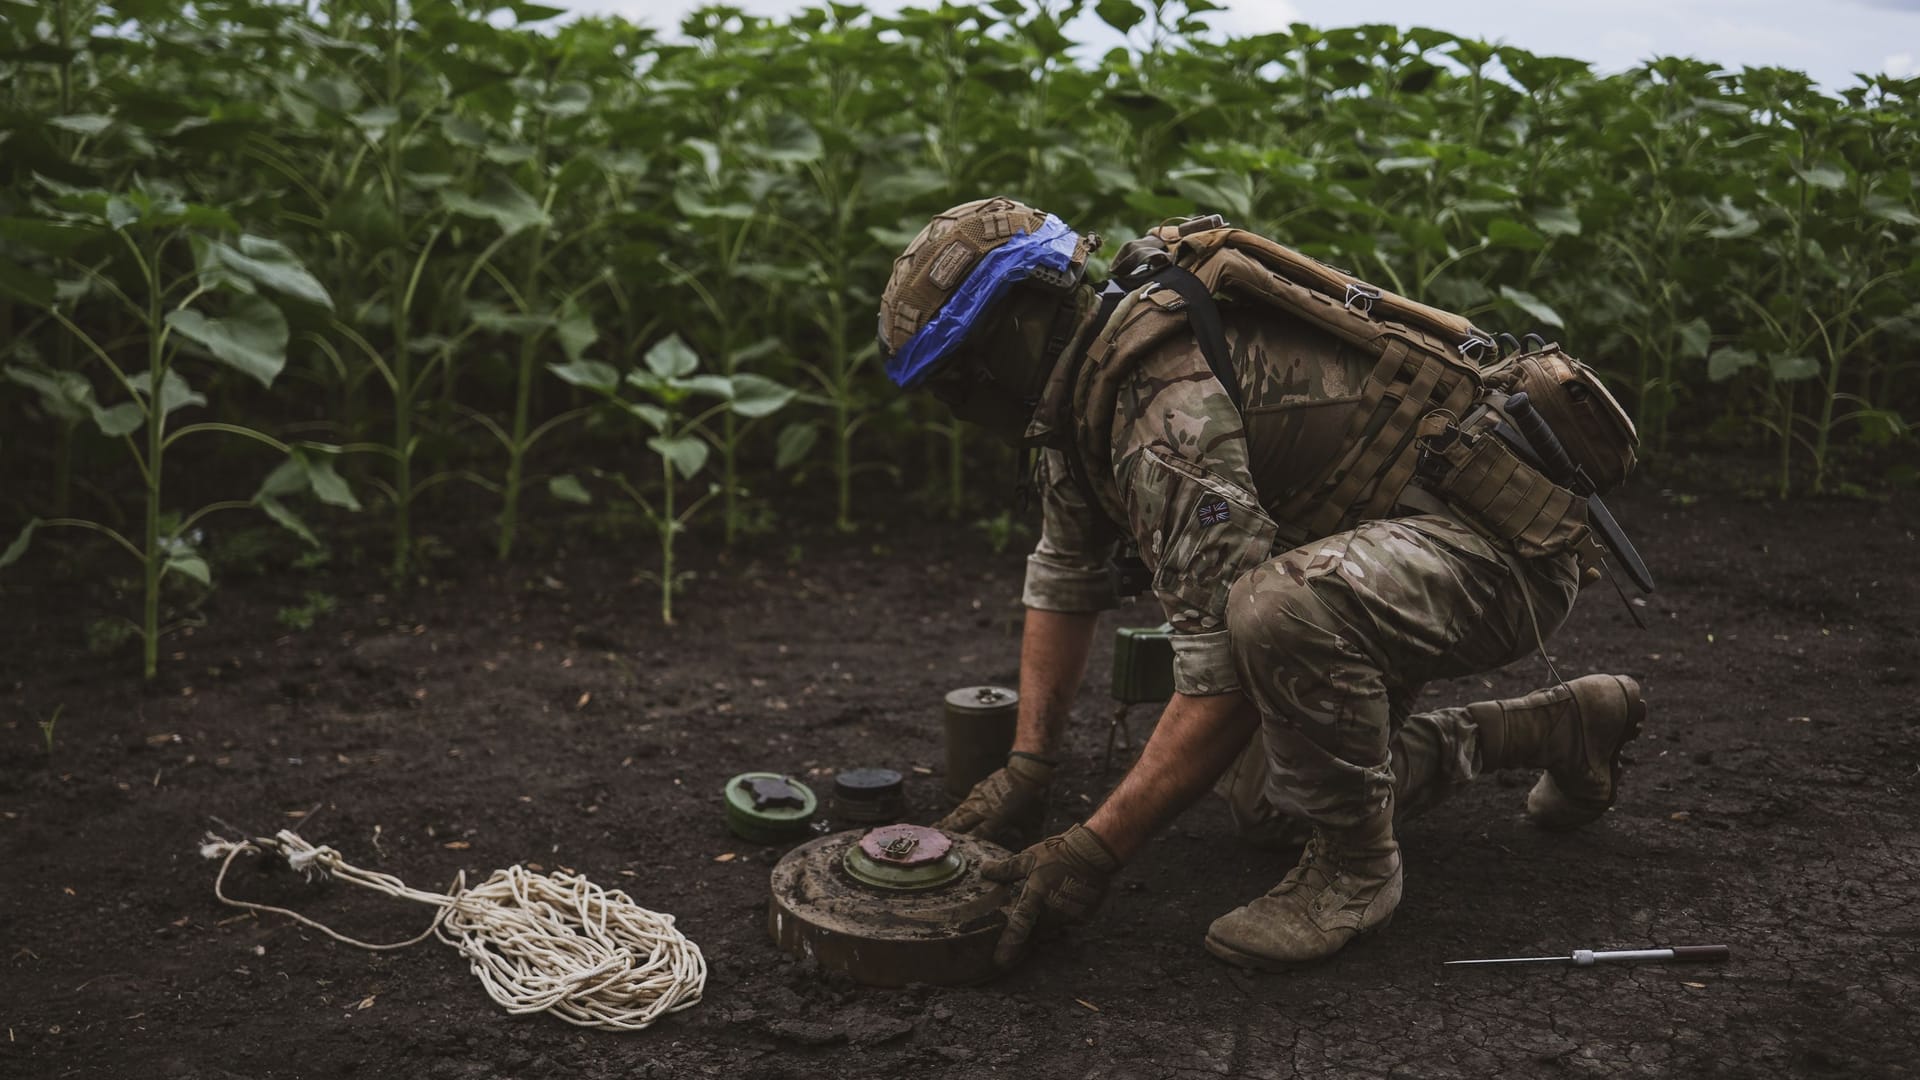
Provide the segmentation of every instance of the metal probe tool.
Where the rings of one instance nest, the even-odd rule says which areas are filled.
[[[1566,956],[1528,957],[1450,961],[1442,966],[1462,966],[1548,963],[1582,967],[1603,963],[1644,961],[1678,963],[1722,962],[1730,957],[1729,947],[1722,945],[1705,945],[1633,950],[1599,950],[1579,949]]]

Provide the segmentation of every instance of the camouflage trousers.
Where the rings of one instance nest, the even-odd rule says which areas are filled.
[[[1301,821],[1340,827],[1357,825],[1394,806],[1401,815],[1429,808],[1480,771],[1475,725],[1464,706],[1414,714],[1411,708],[1424,682],[1488,671],[1524,656],[1563,622],[1578,591],[1578,570],[1571,556],[1508,561],[1490,542],[1455,521],[1436,515],[1377,520],[1296,548],[1246,573],[1232,587],[1228,609],[1229,636],[1243,690],[1258,707],[1264,722],[1240,759],[1218,784],[1242,831],[1254,839],[1299,839]]]

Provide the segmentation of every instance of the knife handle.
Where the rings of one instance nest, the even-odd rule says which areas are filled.
[[[1730,959],[1730,947],[1723,945],[1706,945],[1702,946],[1672,946],[1673,962],[1680,963],[1721,962]]]

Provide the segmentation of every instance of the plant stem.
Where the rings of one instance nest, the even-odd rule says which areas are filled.
[[[56,17],[57,43],[62,55],[57,74],[60,114],[65,115],[72,112],[72,69],[73,65],[71,0],[57,0]],[[63,517],[69,512],[73,442],[73,424],[63,424],[57,446],[52,509],[54,516]],[[62,334],[57,343],[58,369],[71,372],[75,368],[74,343],[70,335]],[[73,155],[74,136],[67,131],[59,131],[55,135],[61,151],[70,161]]]
[[[538,354],[539,332],[528,332],[522,336],[518,360],[512,437],[508,445],[509,461],[504,490],[497,554],[502,562],[509,558],[517,528],[518,503],[523,481],[524,461],[530,442],[528,435],[534,366]],[[545,257],[546,226],[536,226],[521,292],[523,308],[534,301],[540,267]],[[544,177],[549,120],[543,117],[534,159],[535,170]],[[546,205],[552,205],[550,188]]]
[[[1828,392],[1824,394],[1813,453],[1814,469],[1812,484],[1812,493],[1817,496],[1823,494],[1834,414],[1839,392],[1837,388],[1840,371],[1840,361],[1837,356],[1830,362]]]
[[[53,486],[51,505],[52,517],[66,517],[70,510],[71,481],[75,422],[62,422],[59,426],[55,451]]]
[[[830,298],[831,322],[828,331],[834,381],[835,445],[835,469],[838,491],[836,527],[844,532],[854,529],[851,512],[853,374],[846,340],[843,293],[844,267],[840,246],[836,243],[834,252],[835,272]]]
[[[527,425],[529,417],[534,347],[531,333],[522,338],[516,381],[514,423],[512,435],[508,445],[509,459],[503,492],[503,503],[498,534],[497,557],[502,561],[509,559],[516,531],[519,496],[522,487]]]
[[[395,393],[394,438],[395,460],[392,577],[397,584],[404,578],[411,560],[411,504],[413,496],[412,459],[413,363],[409,340],[407,232],[404,210],[400,125],[396,125],[385,134],[388,194],[398,240],[391,254],[389,296],[394,354]],[[388,0],[387,103],[398,109],[404,89],[401,50],[403,33],[401,0]]]
[[[1792,424],[1794,417],[1795,387],[1791,382],[1783,382],[1778,384],[1782,392],[1775,395],[1781,409],[1779,476],[1778,494],[1783,501],[1791,495],[1791,476],[1790,469],[1793,434]]]
[[[156,677],[159,643],[159,613],[161,578],[164,562],[159,543],[165,437],[165,414],[159,403],[165,376],[162,299],[158,273],[161,252],[156,249],[146,264],[148,299],[147,327],[149,394],[147,401],[146,500],[143,545],[144,595],[142,628],[143,646],[143,677],[150,682]]]
[[[731,548],[735,542],[738,522],[738,509],[736,503],[737,475],[737,463],[736,446],[739,438],[737,416],[731,408],[723,414],[722,466],[723,470],[723,546]],[[733,365],[729,359],[726,365],[728,376],[733,374]],[[723,332],[722,339],[723,350],[726,349],[727,336]]]
[[[663,457],[664,494],[661,530],[662,564],[661,586],[662,596],[662,622],[670,626],[673,622],[672,603],[675,586],[675,542],[678,525],[676,518],[676,494],[675,467],[672,461]]]
[[[1852,344],[1827,339],[1828,364],[1813,452],[1814,466],[1812,494],[1823,495],[1836,407],[1842,393],[1840,383],[1844,358],[1851,349],[1861,343],[1857,337]]]
[[[71,0],[57,0],[55,7],[55,22],[58,46],[62,58],[57,68],[58,95],[60,112],[64,116],[72,111],[72,38],[73,34]],[[62,132],[58,137],[62,150],[70,156],[72,135]]]
[[[737,445],[740,437],[738,418],[733,409],[728,409],[722,416],[723,547],[731,548],[736,540],[739,512],[737,501],[738,476]],[[718,345],[722,370],[729,380],[738,372],[733,343],[733,324],[729,312],[715,311],[719,319]],[[721,257],[721,287],[731,294],[733,285],[736,246],[727,240],[724,224],[719,228]],[[743,238],[748,226],[743,222],[741,229]]]
[[[1660,407],[1655,420],[1652,442],[1655,453],[1664,453],[1667,447],[1670,415],[1677,403],[1677,395],[1674,389],[1673,370],[1674,352],[1677,346],[1677,327],[1680,317],[1676,308],[1673,282],[1670,278],[1660,286],[1663,321],[1663,341],[1660,350]],[[1664,264],[1670,275],[1680,263],[1683,223],[1678,221],[1678,215],[1670,215],[1667,221],[1667,250]]]

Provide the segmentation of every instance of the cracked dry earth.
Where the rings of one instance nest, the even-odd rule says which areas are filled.
[[[780,850],[747,848],[724,832],[717,789],[746,768],[934,767],[911,780],[922,821],[940,807],[938,700],[952,686],[1015,679],[1020,559],[924,524],[847,540],[805,536],[805,562],[702,555],[680,627],[652,622],[651,594],[601,548],[502,569],[476,558],[437,571],[437,586],[386,596],[372,576],[236,581],[213,597],[208,627],[167,642],[172,659],[150,692],[75,648],[86,614],[108,604],[44,563],[9,581],[0,718],[0,1076],[544,1078],[1070,1077],[1903,1076],[1920,1060],[1920,843],[1912,801],[1920,785],[1920,719],[1912,663],[1920,598],[1914,508],[1853,503],[1671,502],[1641,494],[1620,507],[1664,581],[1636,631],[1613,595],[1592,590],[1552,645],[1563,668],[1628,672],[1646,683],[1653,711],[1616,810],[1581,833],[1549,837],[1523,823],[1524,775],[1491,776],[1403,830],[1408,895],[1391,930],[1329,963],[1290,975],[1251,975],[1220,964],[1200,948],[1208,921],[1273,884],[1292,861],[1241,846],[1218,803],[1201,804],[1129,869],[1096,923],[1060,938],[1009,978],[975,989],[868,990],[820,976],[774,951],[763,930],[766,877]],[[387,955],[354,951],[276,917],[236,916],[211,897],[211,869],[193,850],[210,816],[268,831],[317,806],[303,834],[422,886],[524,860],[574,867],[677,916],[713,967],[705,1002],[640,1034],[605,1034],[497,1012],[452,951],[433,942]],[[392,941],[413,934],[424,916],[382,900],[250,870],[233,887],[243,896],[298,905],[351,931]],[[1678,943],[1727,943],[1735,956],[1726,966],[1442,971],[1446,959]],[[1076,819],[1114,779],[1097,775],[1106,714],[1102,658],[1082,699],[1056,827]],[[1538,660],[1428,690],[1435,702],[1517,693],[1545,680]],[[287,634],[272,613],[318,586],[341,601],[312,631]],[[63,706],[50,762],[34,722]],[[1157,621],[1137,606],[1112,622]]]

